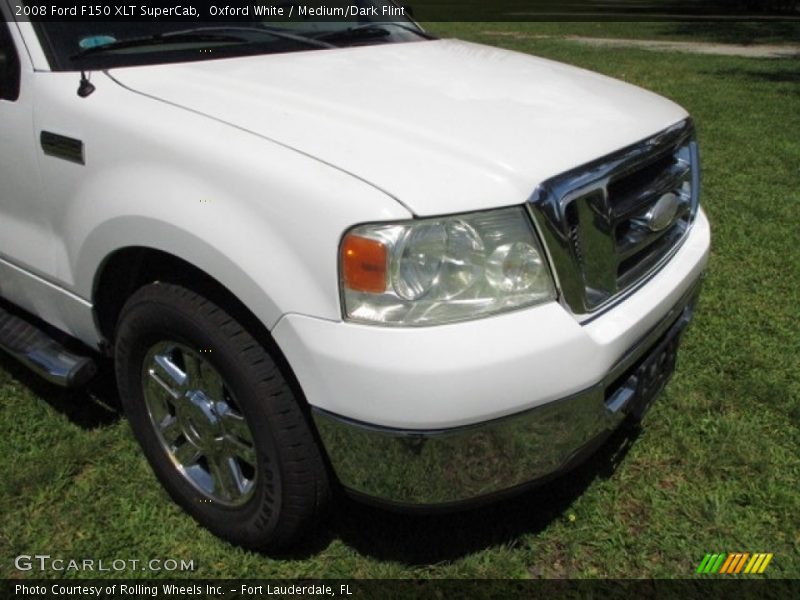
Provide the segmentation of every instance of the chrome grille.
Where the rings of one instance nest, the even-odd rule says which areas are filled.
[[[692,122],[686,120],[651,138],[546,182],[536,192],[530,202],[531,213],[548,249],[564,300],[573,312],[580,315],[595,312],[608,305],[660,267],[675,251],[687,234],[697,209],[699,188],[699,166]]]

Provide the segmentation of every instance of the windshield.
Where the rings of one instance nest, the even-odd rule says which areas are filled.
[[[39,22],[35,25],[54,70],[68,70],[99,69],[161,63],[211,60],[247,55],[319,50],[349,46],[417,41],[432,38],[409,18],[397,15],[397,5],[387,0],[348,0],[339,2],[326,2],[327,6],[345,8],[355,6],[366,9],[363,13],[387,14],[382,7],[393,7],[392,18],[362,16],[345,21],[334,15],[325,19],[303,14],[298,3],[286,2],[283,6],[292,7],[292,18],[285,15],[277,21],[274,16],[240,15],[235,20],[215,21],[161,21],[141,22],[133,21],[103,22],[97,21]]]

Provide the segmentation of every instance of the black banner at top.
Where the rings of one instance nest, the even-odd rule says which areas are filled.
[[[73,20],[86,21],[240,21],[263,20],[274,21],[390,21],[411,18],[421,22],[474,21],[489,22],[540,21],[656,21],[739,20],[800,21],[800,0],[411,0],[394,2],[390,0],[272,0],[232,1],[227,3],[223,0],[10,0],[11,18],[16,20],[67,21]]]

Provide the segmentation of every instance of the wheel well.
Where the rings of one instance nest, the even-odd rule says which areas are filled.
[[[168,253],[150,248],[131,247],[116,251],[107,259],[95,281],[93,299],[98,326],[107,346],[113,347],[116,325],[122,308],[129,297],[137,290],[145,285],[159,281],[179,284],[201,294],[227,311],[251,332],[260,342],[275,346],[265,326],[234,294],[218,281],[189,262]]]
[[[93,296],[96,318],[103,340],[101,348],[112,357],[118,318],[127,299],[141,287],[159,281],[181,285],[202,295],[226,311],[243,326],[270,353],[287,382],[293,390],[322,454],[332,482],[337,480],[324,444],[320,438],[311,413],[311,408],[291,366],[265,326],[233,293],[217,280],[187,261],[168,253],[150,248],[132,247],[116,251],[104,263],[95,281]]]

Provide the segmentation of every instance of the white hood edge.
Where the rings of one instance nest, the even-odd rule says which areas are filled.
[[[653,135],[688,116],[684,110],[669,100],[631,85],[578,68],[524,54],[455,40],[439,40],[117,69],[110,74],[128,88],[229,123],[312,156],[359,177],[392,195],[418,215],[446,214],[524,203],[540,182]]]

